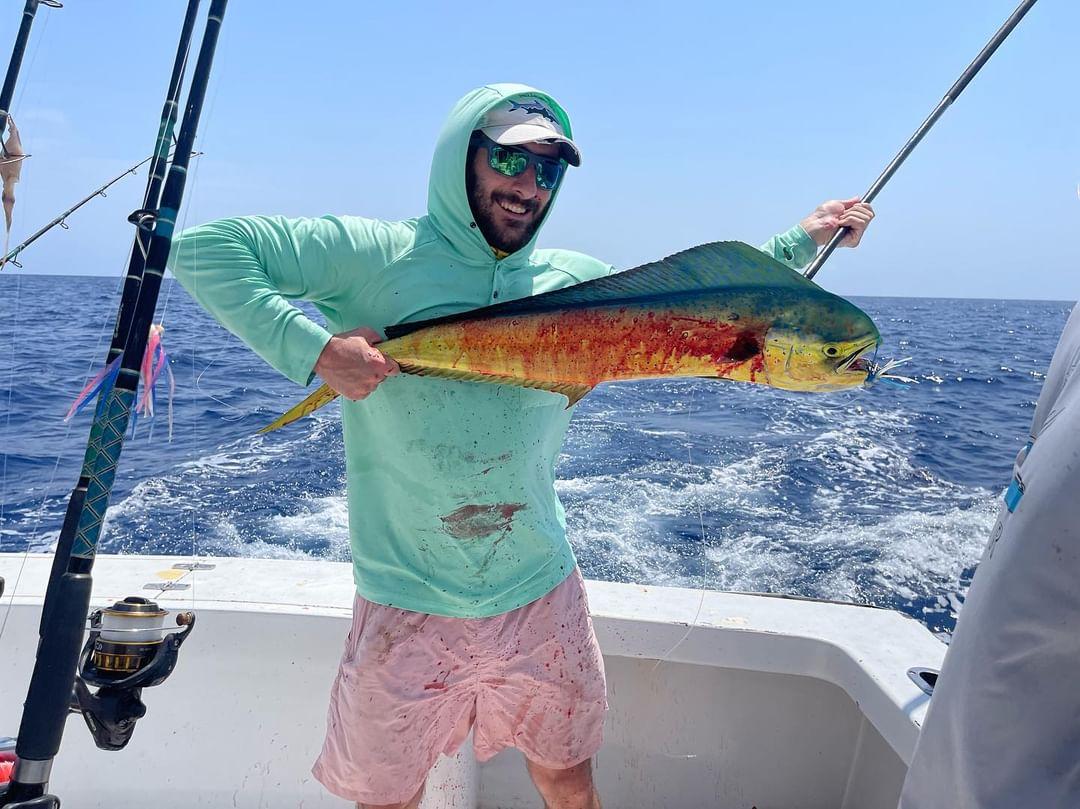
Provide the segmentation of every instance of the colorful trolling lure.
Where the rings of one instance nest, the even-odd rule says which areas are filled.
[[[164,327],[155,323],[150,329],[150,336],[141,366],[142,394],[135,408],[135,414],[147,418],[154,418],[155,387],[163,372],[167,374],[169,387],[167,404],[168,414],[169,440],[172,440],[173,424],[173,398],[175,391],[175,380],[162,339]],[[133,433],[135,420],[133,416],[132,425]]]
[[[879,382],[896,387],[903,387],[907,384],[918,382],[915,378],[892,373],[895,368],[911,361],[913,357],[890,360],[880,364],[875,362],[870,363],[866,384],[870,385]]]
[[[150,329],[150,335],[140,369],[142,390],[136,404],[132,419],[132,430],[134,434],[136,415],[152,419],[155,414],[155,388],[163,373],[168,377],[168,395],[167,404],[169,441],[173,434],[173,399],[175,391],[175,379],[171,370],[169,358],[163,344],[164,327],[155,323]],[[121,367],[122,355],[117,357],[89,381],[71,405],[64,418],[65,423],[69,421],[92,401],[99,392],[108,390],[113,385]]]
[[[65,415],[64,422],[68,422],[77,414],[82,411],[98,392],[103,389],[110,389],[115,380],[121,366],[122,354],[118,356],[90,380],[76,398]]]

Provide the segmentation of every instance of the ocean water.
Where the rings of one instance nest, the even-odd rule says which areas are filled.
[[[1072,305],[1064,302],[882,298],[855,298],[877,323],[885,341],[878,357],[914,357],[902,370],[917,382],[821,395],[784,393],[761,387],[703,380],[602,385],[579,404],[558,467],[558,491],[566,508],[570,540],[587,578],[789,594],[896,607],[939,631],[949,631],[993,523],[1015,454],[1024,441],[1050,357]],[[170,442],[163,403],[154,422],[141,421],[124,450],[100,551],[347,560],[349,552],[339,417],[336,404],[287,430],[260,437],[255,432],[300,397],[301,389],[282,378],[202,312],[179,285],[167,279],[159,308],[177,384]],[[21,275],[10,270],[0,274],[0,551],[46,550],[53,545],[82,459],[91,412],[64,424],[63,414],[91,371],[99,369],[115,317],[117,282],[111,279]]]

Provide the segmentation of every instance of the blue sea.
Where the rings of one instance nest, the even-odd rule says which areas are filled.
[[[789,394],[757,386],[702,380],[603,385],[579,404],[558,467],[558,492],[566,507],[569,536],[586,577],[609,580],[791,594],[901,609],[942,633],[951,629],[1010,477],[1012,460],[1024,441],[1049,361],[1072,304],[1064,302],[895,298],[855,298],[879,326],[885,342],[878,357],[913,357],[902,370],[916,382],[827,394]],[[260,437],[254,433],[301,396],[301,389],[283,379],[201,311],[179,285],[167,279],[158,309],[177,384],[170,442],[163,398],[154,422],[141,420],[123,454],[100,552],[109,553],[201,554],[346,560],[349,556],[341,432],[336,404],[287,430]],[[56,540],[70,489],[77,477],[92,414],[89,410],[66,425],[62,416],[90,373],[100,368],[115,317],[118,283],[113,279],[24,275],[8,270],[0,275],[0,551],[48,550]]]

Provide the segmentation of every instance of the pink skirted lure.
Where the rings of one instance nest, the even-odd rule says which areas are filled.
[[[173,430],[173,398],[175,391],[175,379],[171,370],[169,358],[163,344],[164,327],[158,324],[150,326],[150,335],[140,368],[142,386],[141,393],[137,398],[134,414],[146,418],[153,418],[155,414],[155,387],[164,373],[168,380],[168,398],[167,402],[169,435],[171,441]],[[111,389],[120,370],[122,356],[118,356],[90,380],[67,411],[63,421],[68,422],[89,404],[99,392]],[[135,417],[131,425],[134,432]]]

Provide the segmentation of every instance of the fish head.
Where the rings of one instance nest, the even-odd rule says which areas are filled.
[[[764,371],[770,386],[791,391],[825,392],[858,386],[867,382],[880,341],[880,335],[873,321],[857,307],[842,298],[825,293],[826,297],[820,300],[800,302],[791,306],[767,331],[763,347]]]

